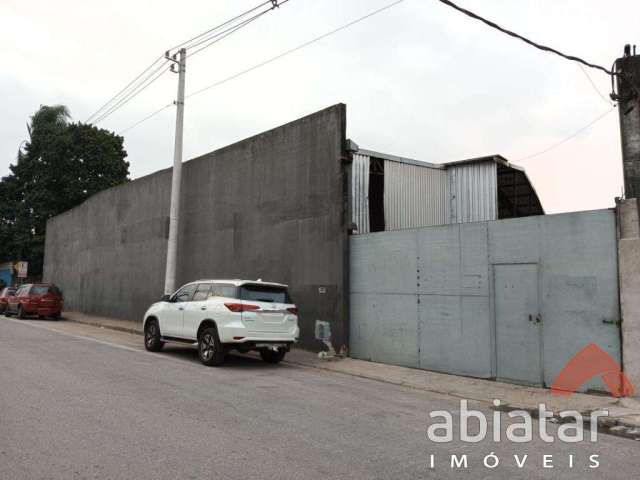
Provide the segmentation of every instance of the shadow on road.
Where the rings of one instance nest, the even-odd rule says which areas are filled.
[[[244,354],[240,354],[236,352],[231,352],[226,355],[224,365],[212,368],[252,370],[266,370],[288,368],[293,368],[288,364],[269,364],[264,362],[259,358]],[[173,344],[165,344],[160,354],[191,361],[200,365],[197,349],[193,346],[185,346]],[[203,368],[210,368],[206,367],[203,364]]]

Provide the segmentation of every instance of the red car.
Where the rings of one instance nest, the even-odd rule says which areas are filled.
[[[17,288],[13,287],[5,287],[0,294],[0,314],[4,313],[6,311],[8,303],[8,299],[15,294]]]
[[[60,318],[63,306],[62,292],[54,284],[48,283],[39,283],[37,284],[26,284],[19,286],[14,296],[9,297],[8,304],[5,314],[8,315],[16,314],[19,318],[24,318],[28,315],[36,315],[40,318],[49,317],[56,319]]]

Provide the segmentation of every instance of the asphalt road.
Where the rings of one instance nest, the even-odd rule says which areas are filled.
[[[623,479],[638,478],[640,442],[600,434],[597,443],[545,444],[539,439],[527,444],[494,443],[490,438],[474,445],[458,441],[437,445],[426,438],[429,411],[438,409],[459,410],[458,399],[330,372],[287,364],[271,366],[249,357],[231,357],[223,368],[207,368],[199,364],[195,350],[188,347],[171,347],[159,355],[143,351],[142,337],[64,322],[22,321],[0,317],[0,479],[133,478],[137,479],[212,478],[343,479],[499,478],[592,478]],[[450,454],[468,454],[468,469],[450,468]],[[501,462],[490,470],[483,465],[484,456],[493,452]],[[518,467],[512,455],[529,455],[523,469]],[[543,454],[553,454],[553,468],[543,468]],[[589,455],[599,454],[599,469],[590,469]],[[569,455],[574,455],[573,468],[569,467]],[[435,468],[430,468],[430,455],[434,456]]]

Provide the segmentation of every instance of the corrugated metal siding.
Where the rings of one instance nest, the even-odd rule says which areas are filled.
[[[449,206],[447,172],[443,169],[424,167],[391,161],[385,161],[384,185],[385,191],[384,200],[385,230],[394,230],[444,224],[449,223]]]
[[[488,162],[454,165],[447,167],[448,181],[450,192],[450,219],[447,223],[462,223],[493,220],[497,219],[497,166],[495,162]]]
[[[368,156],[357,154],[353,155],[351,182],[351,203],[352,221],[356,224],[359,234],[370,233],[369,212],[369,170],[370,161]]]

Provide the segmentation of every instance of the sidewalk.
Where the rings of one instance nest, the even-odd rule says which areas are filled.
[[[563,410],[576,410],[588,418],[589,413],[596,410],[609,410],[609,416],[598,420],[601,428],[609,433],[640,440],[640,400],[627,398],[617,399],[606,395],[574,394],[569,397],[560,397],[552,395],[549,389],[522,386],[488,380],[477,379],[397,366],[383,364],[349,358],[322,360],[313,352],[294,348],[287,356],[285,362],[378,381],[411,388],[427,392],[486,403],[491,407],[493,399],[500,399],[504,410],[525,409],[535,416],[538,410],[538,405],[544,403],[547,409],[556,412]],[[75,322],[136,334],[142,334],[142,324],[138,322],[94,316],[76,312],[64,312],[65,319]]]

